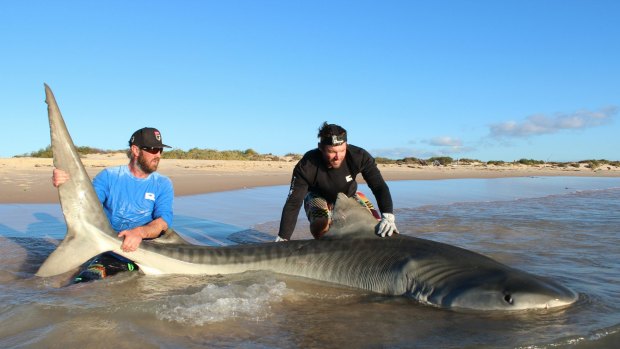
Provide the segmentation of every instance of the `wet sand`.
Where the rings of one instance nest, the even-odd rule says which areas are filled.
[[[263,186],[288,185],[296,161],[241,161],[219,160],[189,160],[161,159],[159,172],[170,177],[174,184],[176,196],[182,196]],[[510,164],[500,166],[480,164],[440,166],[403,165],[389,164],[391,165],[378,165],[386,181],[403,180],[423,180],[469,178],[487,178],[543,176],[620,177],[620,168],[606,165],[593,170],[583,164],[578,168],[569,166],[560,167],[547,164],[534,166]],[[53,203],[58,202],[57,190],[51,185],[52,159],[32,158],[0,158],[0,203]],[[90,155],[82,159],[85,167],[91,178],[104,168],[109,166],[124,165],[128,163],[127,156],[120,154]],[[362,178],[358,175],[358,181],[363,182]]]

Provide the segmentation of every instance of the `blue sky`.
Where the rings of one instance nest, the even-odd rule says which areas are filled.
[[[224,150],[243,150],[251,148],[260,153],[302,153],[317,146],[316,131],[323,121],[340,124],[349,131],[349,143],[364,147],[374,155],[388,158],[447,156],[472,159],[513,161],[523,158],[551,161],[598,159],[619,160],[620,50],[620,2],[595,0],[441,1],[306,1],[284,0],[178,1],[23,1],[2,2],[0,8],[0,113],[4,135],[0,139],[0,157],[9,157],[43,149],[50,143],[43,83],[51,86],[76,145],[108,149],[124,149],[133,130],[149,125],[161,129],[165,143],[184,151],[194,147]]]

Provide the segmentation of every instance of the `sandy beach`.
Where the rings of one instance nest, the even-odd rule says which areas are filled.
[[[217,160],[186,160],[162,159],[159,169],[161,173],[170,177],[174,184],[176,196],[182,196],[263,186],[288,185],[296,161],[239,161]],[[593,170],[582,164],[579,168],[548,165],[527,166],[516,164],[509,164],[500,166],[481,164],[437,166],[383,164],[378,166],[387,181],[400,180],[430,180],[464,178],[485,178],[542,176],[620,177],[620,168],[614,166],[604,165]],[[57,189],[51,185],[52,159],[34,158],[0,158],[0,203],[58,203]],[[116,154],[101,154],[85,156],[82,160],[88,173],[92,178],[104,167],[128,164],[128,159],[123,153]],[[360,175],[358,181],[363,182]]]

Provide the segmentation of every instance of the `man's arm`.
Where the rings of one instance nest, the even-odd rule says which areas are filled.
[[[131,252],[136,251],[143,239],[152,239],[157,238],[172,224],[173,216],[173,202],[174,192],[172,183],[168,177],[159,177],[160,182],[158,186],[158,190],[154,207],[152,213],[153,220],[146,224],[141,226],[119,232],[118,236],[124,239],[120,249],[126,252]]]
[[[133,252],[138,248],[143,239],[150,239],[159,237],[163,231],[167,230],[168,226],[165,220],[161,218],[157,218],[149,223],[148,224],[131,229],[122,231],[117,236],[124,239],[121,248],[124,252]]]
[[[282,211],[277,241],[288,240],[291,238],[296,225],[297,220],[304,198],[308,191],[309,186],[306,180],[301,175],[299,163],[293,172],[289,194]]]
[[[391,194],[388,186],[382,176],[374,159],[367,151],[363,150],[362,152],[361,167],[361,172],[362,176],[373,193],[377,201],[377,205],[382,213],[393,213],[393,204]]]
[[[381,212],[381,219],[377,229],[376,234],[382,237],[391,236],[395,233],[399,233],[395,223],[395,217],[393,213],[393,203],[390,191],[378,168],[374,159],[370,154],[363,150],[362,171],[362,175],[375,196],[378,205]]]

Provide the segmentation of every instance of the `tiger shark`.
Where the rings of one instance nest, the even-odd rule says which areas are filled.
[[[111,251],[133,260],[146,275],[181,274],[211,275],[238,273],[261,270],[307,278],[371,291],[383,295],[408,296],[422,303],[442,308],[490,311],[506,311],[562,307],[572,304],[579,298],[575,292],[552,280],[515,269],[475,252],[443,243],[397,234],[388,238],[376,237],[377,220],[354,200],[340,194],[335,205],[332,225],[326,238],[318,240],[299,240],[214,247],[189,244],[172,231],[157,239],[142,242],[137,251],[127,253],[121,250],[121,242],[111,227],[79,157],[51,89],[45,84],[54,166],[68,172],[71,179],[58,188],[60,201],[67,228],[65,237],[39,268],[36,276],[49,277],[73,271],[90,258],[106,251]]]

